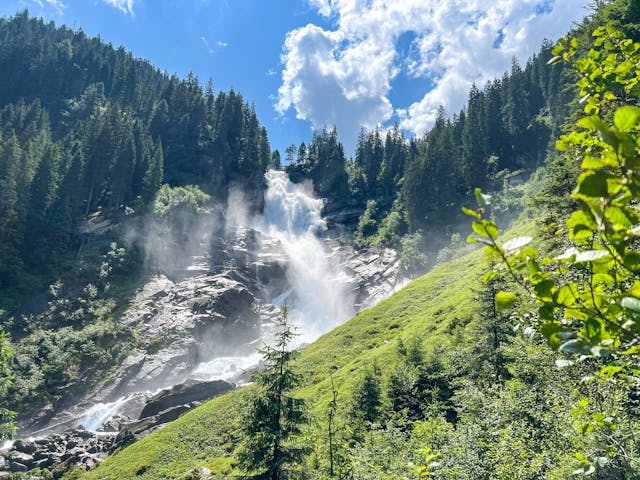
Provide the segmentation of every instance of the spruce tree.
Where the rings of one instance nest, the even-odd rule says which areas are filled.
[[[296,444],[296,440],[307,420],[305,403],[303,399],[293,397],[290,392],[301,384],[301,376],[292,368],[291,362],[298,352],[289,349],[289,345],[295,334],[287,319],[287,310],[284,306],[276,322],[278,329],[273,346],[265,346],[258,351],[263,355],[264,368],[253,374],[252,378],[257,386],[257,392],[248,405],[248,410],[242,421],[241,428],[245,441],[238,455],[240,466],[245,473],[245,478],[252,478],[269,480],[296,479],[303,478],[299,467],[307,452],[306,448]]]
[[[4,331],[0,331],[0,399],[5,400],[7,392],[12,382],[12,377],[10,373],[9,365],[13,356],[13,351],[9,341],[9,337]],[[0,442],[13,437],[16,431],[14,421],[16,414],[5,405],[4,401],[0,401]]]

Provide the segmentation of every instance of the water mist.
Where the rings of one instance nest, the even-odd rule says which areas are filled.
[[[323,201],[314,197],[310,184],[293,184],[285,172],[270,170],[266,175],[268,186],[265,196],[264,214],[257,226],[264,234],[278,240],[287,257],[287,279],[290,287],[272,301],[276,306],[286,302],[289,310],[289,319],[297,327],[301,342],[309,342],[344,322],[354,314],[353,297],[347,291],[345,274],[318,235],[328,228],[321,216]]]

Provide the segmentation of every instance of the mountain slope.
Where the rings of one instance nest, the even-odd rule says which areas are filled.
[[[452,343],[455,339],[451,332],[468,322],[474,311],[473,288],[479,283],[482,270],[479,253],[475,252],[432,271],[374,307],[361,313],[344,325],[335,329],[304,349],[296,365],[305,374],[306,386],[296,393],[309,400],[313,416],[322,417],[331,393],[330,372],[342,399],[347,399],[360,378],[359,373],[369,365],[376,363],[386,371],[391,371],[393,366],[398,363],[397,341],[400,337],[406,342],[415,337],[425,338],[425,345],[432,349]],[[215,399],[109,458],[98,469],[88,473],[85,478],[188,478],[189,472],[204,466],[216,473],[230,473],[231,454],[237,441],[236,424],[243,400],[251,391],[250,386]]]
[[[295,364],[306,382],[293,394],[308,401],[310,420],[300,441],[312,451],[302,469],[309,479],[341,478],[362,479],[415,478],[417,465],[427,462],[434,479],[566,479],[586,464],[582,453],[596,455],[608,442],[624,445],[639,426],[626,388],[605,382],[583,382],[591,367],[580,364],[560,369],[555,362],[562,355],[552,352],[541,336],[527,329],[530,306],[524,305],[507,315],[496,310],[494,300],[496,290],[505,286],[505,278],[485,287],[481,278],[487,267],[480,251],[474,251],[430,271],[387,299],[325,335],[302,350]],[[66,478],[109,479],[159,479],[234,478],[241,473],[234,456],[243,439],[238,424],[255,387],[249,386],[216,398],[112,456],[93,471],[68,473]],[[634,452],[605,458],[592,479],[637,479]],[[366,421],[361,397],[366,381],[379,387],[378,408]],[[330,474],[327,418],[334,387],[337,392],[333,437],[334,475]],[[531,234],[533,224],[526,219],[513,226],[508,235]],[[602,411],[616,417],[615,430],[596,423]]]

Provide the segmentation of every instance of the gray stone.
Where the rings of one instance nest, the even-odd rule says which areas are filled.
[[[140,413],[140,419],[156,415],[171,408],[187,404],[196,401],[204,401],[227,392],[235,387],[234,385],[224,381],[213,381],[211,382],[193,382],[180,384],[170,389],[164,390],[149,400]]]
[[[32,454],[36,451],[37,447],[36,443],[31,441],[19,439],[14,442],[13,446],[13,450],[17,452],[27,453],[28,454]]]
[[[15,473],[28,471],[29,469],[27,466],[21,463],[13,461],[10,461],[9,466],[10,471]]]

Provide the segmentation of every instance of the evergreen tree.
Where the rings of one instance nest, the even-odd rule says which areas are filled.
[[[155,145],[153,153],[142,181],[142,188],[141,192],[144,203],[149,204],[153,199],[156,193],[159,189],[161,185],[163,177],[163,167],[164,163],[162,143],[159,139]]]
[[[280,170],[282,168],[281,157],[279,150],[275,149],[272,153],[271,160],[269,166],[271,168],[276,170]]]
[[[245,439],[238,458],[242,470],[246,473],[246,477],[269,480],[296,479],[302,478],[299,466],[308,450],[295,442],[307,420],[304,400],[291,396],[291,391],[301,384],[301,376],[291,367],[291,362],[298,353],[287,348],[295,334],[287,318],[286,305],[276,321],[278,329],[273,346],[266,346],[258,351],[263,355],[264,366],[262,370],[253,374],[252,378],[256,384],[258,390],[251,400],[246,414],[242,420],[241,430]]]
[[[382,385],[379,367],[375,366],[367,370],[364,375],[361,381],[354,391],[351,406],[351,412],[353,417],[361,420],[370,425],[376,422],[380,416],[382,409]]]
[[[7,392],[12,383],[12,377],[10,371],[10,363],[13,356],[13,351],[8,336],[5,331],[0,331],[0,443],[12,437],[16,431],[14,420],[17,414],[9,409],[5,402]]]

